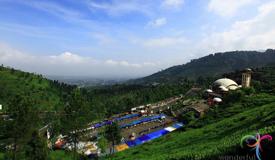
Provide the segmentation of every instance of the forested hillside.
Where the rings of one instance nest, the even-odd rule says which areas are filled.
[[[132,85],[117,85],[102,87],[93,87],[83,90],[83,94],[90,98],[89,100],[94,109],[97,114],[94,116],[101,117],[107,117],[113,114],[118,113],[129,111],[133,107],[150,103],[153,103],[170,97],[177,96],[184,93],[192,87],[193,83],[192,81],[185,81],[185,83],[179,84],[171,84],[154,86]]]
[[[157,82],[162,83],[172,83],[180,81],[185,78],[191,79],[195,79],[199,77],[206,77],[210,76],[211,77],[219,75],[225,73],[243,69],[247,67],[252,68],[262,67],[271,63],[275,63],[275,50],[269,49],[264,52],[250,51],[236,51],[221,53],[217,53],[213,54],[197,59],[192,60],[188,63],[182,65],[171,67],[165,70],[156,73],[144,78],[129,81],[129,83],[145,84]]]
[[[98,119],[110,116],[115,113],[119,113],[124,112],[135,106],[159,101],[172,96],[182,94],[192,86],[193,82],[187,80],[181,84],[162,85],[158,86],[128,85],[123,84],[119,85],[84,88],[81,89],[81,94],[85,101],[87,102],[92,113],[91,117]],[[72,91],[77,87],[56,81],[48,80],[41,75],[25,72],[1,66],[0,69],[0,103],[5,107],[7,103],[15,97],[15,95],[21,95],[31,98],[36,101],[36,108],[44,110],[62,110],[65,104],[68,100]]]
[[[58,83],[57,81],[53,81],[46,79],[41,75],[37,75],[32,73],[24,72],[10,68],[0,66],[0,104],[2,104],[4,109],[7,103],[17,95],[23,95],[30,98],[35,99],[36,105],[39,109],[50,110],[56,109],[64,104],[64,98],[73,90],[74,86],[67,85],[63,83]]]

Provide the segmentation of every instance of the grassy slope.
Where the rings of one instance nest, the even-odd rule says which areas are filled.
[[[4,153],[0,153],[0,160],[4,159]]]
[[[52,109],[55,107],[57,107],[60,101],[59,90],[50,85],[50,81],[46,79],[41,76],[33,74],[5,68],[1,67],[0,72],[0,104],[3,104],[3,107],[14,95],[19,94],[28,94],[28,96],[34,98],[32,99],[37,100],[37,105],[42,109]]]
[[[50,159],[53,160],[73,160],[72,156],[71,156],[67,154],[63,151],[52,151],[50,154]]]
[[[64,151],[52,151],[51,153],[50,151],[49,160],[73,160],[72,155],[71,157],[68,153],[67,155]],[[4,153],[0,153],[0,160],[4,160]]]
[[[138,147],[127,150],[116,154],[110,159],[119,159],[123,160],[130,159],[128,160],[139,159],[137,160],[146,159],[189,159],[187,160],[196,159],[214,159],[214,157],[232,152],[239,147],[240,139],[245,135],[250,133],[253,134],[258,130],[262,133],[275,133],[275,127],[268,123],[274,121],[275,113],[275,97],[266,95],[259,95],[247,98],[244,102],[237,103],[227,108],[221,109],[219,114],[211,113],[209,114],[213,114],[196,123],[207,123],[202,128],[192,129],[187,129],[187,131],[179,131]]]

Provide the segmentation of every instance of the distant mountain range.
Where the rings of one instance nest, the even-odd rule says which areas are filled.
[[[195,79],[199,77],[218,76],[224,73],[231,72],[236,70],[240,70],[249,67],[254,68],[261,67],[265,66],[269,64],[275,63],[275,49],[268,49],[264,52],[254,51],[235,51],[220,53],[211,54],[207,56],[200,58],[192,60],[185,64],[171,67],[162,71],[158,72],[146,77],[138,79],[128,81],[129,84],[148,84],[169,83],[178,82],[185,78],[190,79]]]

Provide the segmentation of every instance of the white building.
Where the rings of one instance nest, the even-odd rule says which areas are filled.
[[[218,91],[223,91],[225,92],[231,90],[235,90],[241,87],[234,81],[230,79],[226,78],[222,78],[217,80],[213,83],[213,90]]]

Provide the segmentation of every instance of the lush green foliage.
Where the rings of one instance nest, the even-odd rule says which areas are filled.
[[[60,120],[61,126],[59,126],[60,128],[60,132],[64,135],[68,135],[73,143],[74,159],[75,159],[77,153],[76,150],[77,150],[76,146],[80,139],[81,135],[82,132],[79,132],[79,130],[87,128],[87,124],[93,120],[90,116],[90,110],[88,106],[87,102],[81,94],[80,89],[75,89],[71,95],[70,99],[69,97],[69,102],[65,105],[63,114],[60,115]]]
[[[108,140],[104,137],[103,136],[99,138],[98,142],[98,146],[101,150],[102,153],[105,153],[105,150],[108,146]]]
[[[69,154],[71,153],[67,153],[64,151],[52,151],[49,153],[48,160],[73,160],[73,155]],[[6,160],[3,152],[2,154],[0,151],[0,160]],[[20,160],[25,160],[24,158]]]
[[[119,144],[122,137],[121,134],[121,130],[118,125],[117,123],[113,123],[113,124],[108,126],[105,128],[105,132],[104,135],[107,140],[112,143],[112,144],[113,151],[111,152],[114,152],[114,148],[115,144]]]
[[[53,110],[59,108],[64,104],[64,99],[70,92],[75,86],[70,86],[63,83],[59,83],[56,81],[51,81],[42,77],[43,76],[12,69],[14,68],[7,68],[0,65],[0,104],[2,104],[4,109],[6,108],[7,104],[11,99],[17,95],[23,95],[32,99],[36,100],[36,107],[39,109],[49,110]]]
[[[185,93],[189,89],[190,89],[193,83],[189,82],[185,82],[187,83],[181,84],[162,85],[154,86],[130,85],[117,85],[101,88],[88,88],[84,94],[88,95],[90,101],[96,114],[95,117],[107,117],[115,113],[119,113],[123,112],[128,111],[133,107],[150,103],[156,102],[173,96],[177,96]]]
[[[50,160],[73,160],[73,156],[71,154],[67,153],[64,151],[52,151],[50,154]]]
[[[0,151],[0,160],[4,160],[4,153],[1,153]]]
[[[2,132],[0,142],[8,144],[13,144],[11,147],[10,153],[6,153],[7,159],[20,159],[20,158],[25,151],[24,147],[29,139],[34,128],[37,127],[38,123],[37,122],[38,118],[36,114],[34,114],[34,103],[32,99],[28,99],[25,97],[20,96],[16,96],[15,98],[10,101],[8,105],[9,107],[7,111],[9,114],[9,119],[11,120],[6,121],[3,124],[1,132]]]
[[[148,103],[156,102],[172,96],[182,94],[191,87],[192,83],[193,82],[187,81],[182,84],[177,84],[154,86],[132,85],[118,85],[102,87],[94,87],[81,89],[81,94],[90,107],[93,112],[91,116],[98,119],[109,116],[115,113],[118,113],[129,110],[129,108]],[[40,110],[49,110],[62,111],[71,94],[75,87],[43,78],[41,75],[37,75],[1,66],[0,69],[0,104],[3,104],[3,109],[7,108],[7,103],[16,95],[22,95],[34,99],[36,102],[36,108]]]
[[[48,160],[48,149],[47,144],[45,138],[41,137],[37,131],[34,131],[31,138],[27,144],[26,151],[26,156],[28,160]]]

